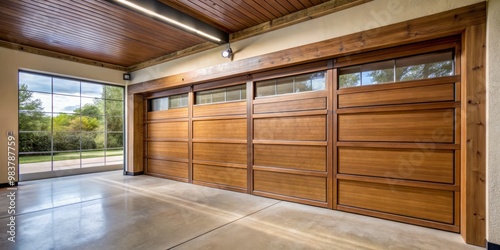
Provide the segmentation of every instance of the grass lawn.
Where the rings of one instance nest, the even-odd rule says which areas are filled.
[[[19,160],[19,164],[32,163],[44,162],[48,162],[52,160],[52,155],[20,155]],[[123,150],[109,150],[104,153],[104,151],[95,151],[81,152],[81,158],[91,158],[104,157],[104,155],[109,156],[118,156],[123,155]],[[70,152],[66,153],[58,153],[54,154],[54,161],[80,159],[80,152]]]

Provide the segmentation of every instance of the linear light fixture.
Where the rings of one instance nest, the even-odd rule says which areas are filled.
[[[117,2],[123,6],[133,10],[150,16],[165,22],[173,26],[181,29],[213,42],[221,44],[228,42],[229,38],[229,34],[190,16],[185,14],[155,0],[143,0],[139,1],[127,0],[112,0],[113,2]]]

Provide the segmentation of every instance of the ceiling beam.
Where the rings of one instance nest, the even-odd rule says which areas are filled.
[[[221,44],[229,43],[229,33],[221,30],[202,21],[177,10],[156,0],[128,0],[124,1],[120,0],[105,0],[107,1],[151,18],[156,20],[162,22],[206,40],[207,41]],[[149,14],[131,6],[123,2],[128,2],[131,4],[153,12],[166,18],[167,19],[151,14]]]

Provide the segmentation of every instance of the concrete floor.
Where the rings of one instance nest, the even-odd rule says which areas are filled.
[[[0,249],[149,249],[427,249],[482,249],[465,244],[459,235],[452,233],[331,210],[183,183],[147,176],[123,176],[121,171],[108,172],[25,182],[21,183],[16,192],[16,243],[8,242],[9,204],[8,195],[10,191],[5,188],[0,189]]]

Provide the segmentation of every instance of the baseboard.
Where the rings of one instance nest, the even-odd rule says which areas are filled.
[[[500,245],[498,244],[493,243],[491,242],[487,242],[487,248],[485,249],[490,250],[500,250]]]
[[[144,171],[134,172],[132,172],[124,171],[124,175],[133,176],[139,175],[143,175],[144,173]]]
[[[13,187],[9,184],[11,183],[2,183],[1,185],[0,183],[0,188],[4,188]],[[14,185],[12,186],[18,186],[18,182],[14,182]]]

